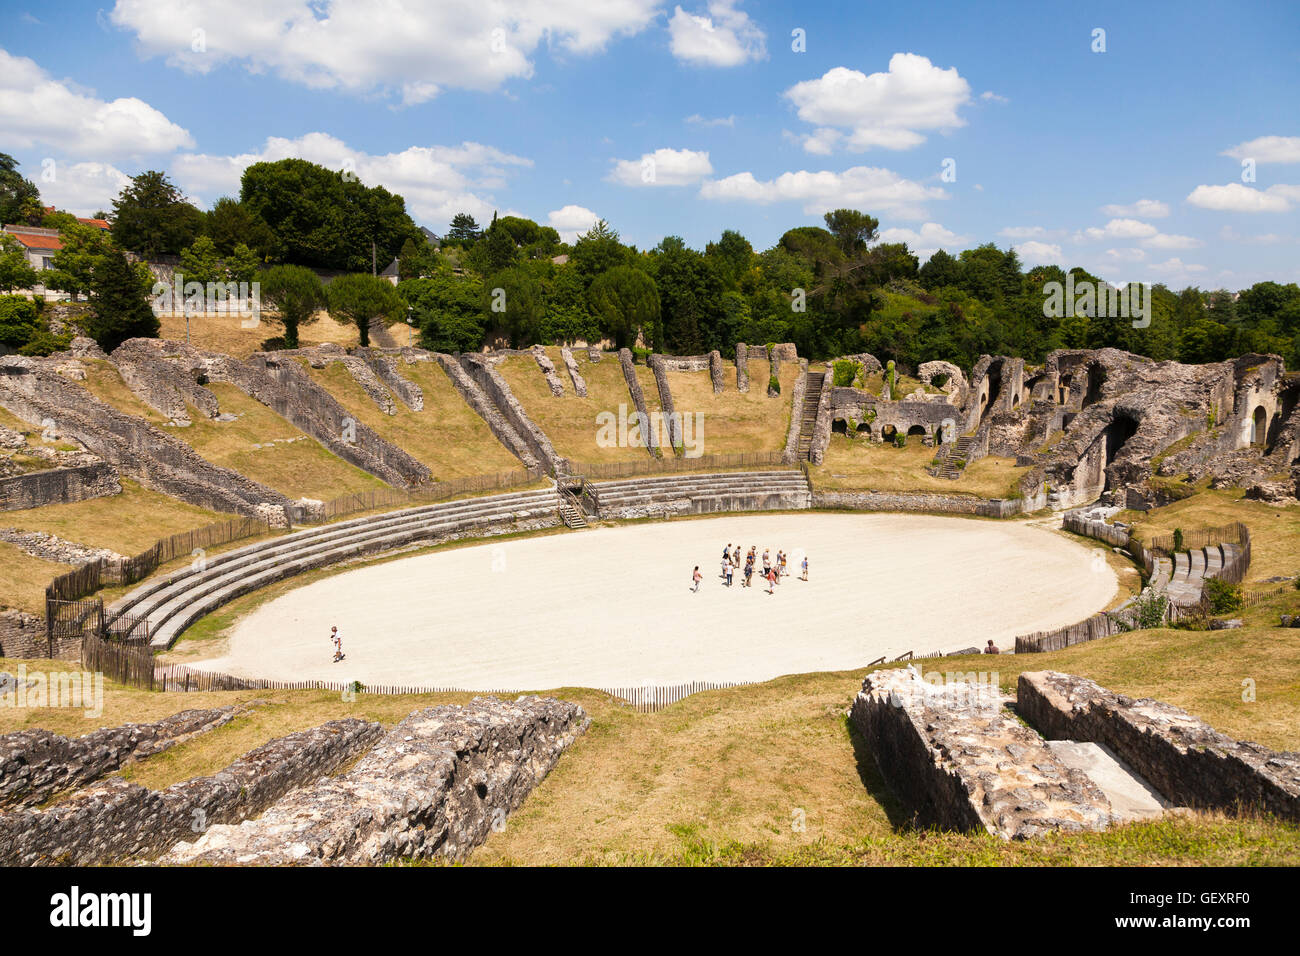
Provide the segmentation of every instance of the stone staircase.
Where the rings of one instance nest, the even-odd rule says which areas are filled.
[[[680,474],[602,482],[588,483],[587,489],[601,519],[623,519],[677,515],[748,511],[806,509],[811,507],[812,493],[807,479],[801,470],[698,474]]]
[[[1176,552],[1171,559],[1161,558],[1157,559],[1157,570],[1150,584],[1159,591],[1161,583],[1165,593],[1172,604],[1182,607],[1194,605],[1200,601],[1206,578],[1217,576],[1236,555],[1236,546],[1228,542],[1193,550]]]
[[[957,480],[963,472],[971,448],[975,442],[975,436],[963,436],[954,443],[940,445],[937,465],[931,467],[930,473],[934,476],[951,480]]]
[[[797,449],[797,460],[811,460],[811,450],[821,397],[828,373],[805,372],[805,395],[801,415],[801,424]]]
[[[216,555],[186,568],[145,582],[107,609],[105,618],[110,622],[124,614],[147,621],[152,649],[167,649],[192,622],[232,600],[274,582],[309,570],[417,544],[553,526],[560,521],[561,496],[552,488],[437,503],[318,527],[263,541]]]

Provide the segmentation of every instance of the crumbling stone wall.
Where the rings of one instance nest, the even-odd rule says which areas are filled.
[[[37,805],[60,792],[80,787],[127,764],[161,752],[179,743],[229,722],[237,714],[234,706],[216,709],[184,711],[156,722],[99,729],[79,738],[66,738],[40,728],[0,735],[0,807]]]
[[[453,356],[442,353],[432,353],[432,357],[445,371],[456,389],[469,406],[485,421],[493,435],[528,468],[535,468],[541,463],[515,428],[506,418],[488,395]]]
[[[64,638],[51,646],[46,629],[44,617],[13,609],[2,609],[0,613],[0,657],[20,659],[42,658],[75,659],[80,655],[81,641],[79,636]]]
[[[725,388],[724,368],[719,350],[712,350],[708,356],[708,364],[713,394],[721,394]]]
[[[588,394],[587,386],[572,352],[568,346],[563,346],[561,350],[561,356],[567,370],[576,395],[581,398],[586,398]]]
[[[1300,753],[1277,752],[1253,743],[1234,740],[1176,706],[1151,699],[1137,700],[1108,691],[1089,679],[1052,671],[1021,673],[1017,690],[1017,711],[1048,738],[1091,742],[1105,745],[1173,804],[1236,813],[1261,810],[1289,820],[1300,820]]]
[[[409,363],[431,361],[427,352],[407,347],[395,350],[381,350],[373,348],[355,348],[353,354],[364,361],[379,379],[412,411],[419,412],[424,409],[424,398],[423,391],[418,385],[402,376],[399,367],[399,359]]]
[[[109,464],[101,462],[72,468],[59,468],[27,473],[0,479],[0,511],[8,511],[35,508],[51,504],[74,502],[119,494],[122,490],[117,470]]]
[[[631,350],[624,348],[619,350],[619,359],[621,368],[637,413],[641,416],[642,427],[639,429],[645,439],[647,450],[657,458],[660,454],[656,430],[649,427],[649,417],[642,389],[636,374]]]
[[[545,351],[544,347],[540,345],[534,345],[530,351],[537,364],[543,373],[552,395],[556,397],[562,397],[564,393],[563,383],[559,378],[554,364]]]
[[[783,449],[782,459],[783,463],[794,463],[798,458],[798,449],[800,436],[802,428],[802,413],[808,385],[807,360],[801,360],[801,373],[796,380],[792,392],[790,409],[791,410],[786,439]]]
[[[748,347],[743,343],[737,343],[735,363],[737,379],[737,390],[742,393],[747,393],[749,389],[748,360]]]
[[[193,779],[154,791],[116,776],[84,790],[53,808],[0,815],[0,865],[103,865],[127,859],[152,857],[214,825],[235,824],[258,814],[294,788],[313,783],[359,755],[383,734],[382,725],[350,717],[282,737],[250,752],[213,776]]]
[[[258,504],[288,505],[287,497],[232,470],[208,462],[189,445],[136,416],[130,415],[96,399],[89,391],[57,373],[57,362],[13,356],[0,358],[0,405],[30,424],[51,423],[59,435],[74,440],[145,486],[211,510],[254,516]]]
[[[936,688],[911,667],[876,671],[867,676],[850,709],[850,718],[868,745],[886,782],[913,815],[917,826],[967,831],[983,829],[1004,839],[1025,839],[1050,831],[1076,832],[1105,830],[1112,818],[1109,800],[1083,772],[1067,767],[1039,735],[1020,724],[1001,707],[1000,692],[972,681],[955,681]]]
[[[162,861],[170,863],[269,865],[378,864],[401,858],[463,860],[497,828],[504,826],[507,814],[517,808],[591,722],[580,706],[550,698],[522,697],[512,702],[480,697],[464,707],[440,705],[408,715],[347,773],[289,793],[257,819],[239,826],[215,825],[195,842],[178,844]]]
[[[973,515],[1002,518],[1043,507],[1032,499],[985,499],[970,495],[928,493],[814,490],[812,507],[861,511],[904,512]]]
[[[669,381],[666,373],[669,366],[664,356],[654,353],[649,358],[649,366],[654,376],[660,399],[660,406],[669,431],[669,441],[674,450],[683,444],[680,421],[676,414]]]
[[[542,430],[532,420],[515,397],[504,379],[496,370],[491,359],[486,356],[463,354],[460,359],[462,366],[493,402],[527,446],[535,460],[544,465],[554,476],[565,471],[564,459],[559,456]]]

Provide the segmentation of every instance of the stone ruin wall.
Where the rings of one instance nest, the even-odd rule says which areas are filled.
[[[474,354],[461,354],[460,363],[469,375],[494,403],[526,445],[534,458],[545,466],[552,475],[558,475],[566,470],[565,460],[559,456],[542,430],[534,423],[494,366],[494,359],[498,359],[508,353],[496,352],[489,356]],[[533,352],[521,353],[532,358]]]
[[[48,505],[74,502],[120,494],[122,490],[117,470],[110,464],[101,463],[69,468],[59,468],[22,474],[0,480],[0,512],[42,507]]]
[[[42,729],[18,731],[0,736],[0,807],[31,807],[46,801],[58,793],[82,786],[126,765],[164,751],[197,735],[224,725],[237,716],[234,706],[214,709],[185,711],[151,723],[102,728],[78,738],[67,738]]]
[[[1083,772],[1067,767],[1039,735],[1021,724],[1003,708],[1000,690],[974,682],[949,684],[936,690],[912,668],[875,671],[867,676],[850,709],[850,718],[868,745],[887,784],[909,810],[917,826],[966,831],[985,831],[1005,839],[1024,840],[1050,831],[1077,832],[1104,830],[1111,822],[1110,801]]]
[[[463,860],[516,810],[591,722],[581,707],[551,698],[522,697],[512,702],[480,697],[465,706],[436,706],[410,714],[345,773],[290,792],[255,819],[239,825],[218,824],[192,842],[178,844],[161,862],[212,865],[375,865],[401,858]]]
[[[537,468],[540,462],[523,438],[501,412],[489,396],[453,356],[442,353],[431,353],[432,357],[445,371],[457,391],[471,408],[482,418],[498,441],[520,460],[528,468]]]
[[[1091,742],[1106,746],[1175,805],[1233,813],[1262,811],[1286,820],[1300,821],[1300,753],[1283,753],[1228,737],[1174,705],[1149,699],[1136,700],[1114,693],[1085,678],[1051,671],[1021,673],[1019,678],[1017,711],[1048,738]]]
[[[129,859],[150,859],[213,826],[238,823],[258,814],[290,791],[313,783],[363,753],[383,734],[381,724],[350,718],[287,735],[251,751],[213,776],[191,779],[156,791],[115,776],[78,792],[69,799],[46,810],[31,810],[0,815],[0,864],[12,866],[55,865],[102,865]]]
[[[634,367],[633,356],[629,349],[623,348],[618,353],[621,368],[637,413],[641,416],[640,421],[647,426],[641,429],[649,453],[657,457],[661,454],[658,444],[658,437],[655,430],[648,427],[650,421],[642,389]]]

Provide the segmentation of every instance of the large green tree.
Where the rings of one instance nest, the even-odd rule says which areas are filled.
[[[0,233],[0,290],[7,292],[17,289],[31,288],[38,280],[37,273],[30,264],[23,245],[9,235]]]
[[[238,245],[243,244],[262,260],[271,255],[275,244],[275,235],[263,220],[254,214],[238,200],[230,197],[222,197],[217,200],[205,216],[205,232],[213,241],[219,253],[224,256],[230,256]]]
[[[482,281],[474,275],[458,276],[444,268],[427,277],[407,280],[399,283],[398,291],[412,308],[412,316],[419,329],[422,347],[441,352],[465,352],[477,350],[483,343],[485,325],[482,306]]]
[[[635,343],[640,334],[651,347],[656,347],[659,337],[660,299],[655,282],[647,273],[631,266],[617,266],[596,277],[587,292],[592,313],[600,319],[602,332],[614,340],[617,347],[622,348]]]
[[[124,341],[134,337],[156,337],[161,326],[149,303],[154,279],[143,265],[130,263],[123,252],[116,248],[108,248],[92,277],[90,298],[92,309],[87,320],[87,331],[105,351],[111,351]]]
[[[34,225],[40,221],[41,209],[39,191],[36,185],[19,173],[17,161],[8,154],[0,153],[0,225],[11,224]]]
[[[483,282],[483,312],[490,330],[504,335],[513,347],[519,348],[536,341],[537,333],[546,308],[540,275],[525,263],[504,269]]]
[[[51,270],[43,277],[48,287],[70,293],[74,301],[80,296],[89,294],[94,273],[112,244],[111,237],[100,228],[79,223],[74,221],[60,232],[61,247],[50,260]]]
[[[325,289],[317,275],[307,267],[292,265],[277,265],[264,270],[258,277],[260,300],[274,308],[276,314],[265,317],[280,324],[284,330],[284,340],[287,348],[297,348],[299,344],[299,328],[316,320],[318,311],[327,306]]]
[[[135,176],[114,201],[112,236],[119,247],[139,254],[146,258],[153,258],[161,254],[176,254],[194,241],[203,229],[203,214],[185,199],[183,194],[163,172],[150,170]]]
[[[326,297],[331,315],[336,319],[351,323],[358,329],[361,347],[369,346],[370,326],[377,320],[387,325],[403,320],[407,313],[407,303],[388,280],[370,275],[354,273],[335,278],[326,288]]]

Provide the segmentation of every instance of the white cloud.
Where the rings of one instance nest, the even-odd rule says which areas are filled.
[[[1264,192],[1237,182],[1224,185],[1198,185],[1185,200],[1195,206],[1216,211],[1239,212],[1286,212],[1290,207],[1287,193],[1291,188],[1300,191],[1300,187],[1272,187]]]
[[[713,173],[708,151],[677,150],[662,148],[633,160],[616,160],[608,177],[610,181],[629,186],[680,186],[698,183]]]
[[[961,248],[969,244],[969,237],[957,234],[935,222],[926,222],[918,230],[894,227],[882,230],[879,234],[879,241],[892,243],[905,242],[913,252],[922,260],[926,260],[941,248],[948,249]]]
[[[62,155],[90,155],[112,157],[165,153],[194,144],[189,132],[137,97],[126,97],[107,101],[52,77],[31,59],[12,55],[0,48],[0,138],[7,150],[43,147]]]
[[[736,9],[736,0],[713,0],[708,5],[708,16],[698,16],[687,13],[678,5],[668,25],[671,53],[679,60],[698,66],[731,67],[766,58],[765,35],[744,11]]]
[[[1125,248],[1119,249],[1114,248],[1105,250],[1105,255],[1110,259],[1121,262],[1140,262],[1146,259],[1146,252],[1139,248]]]
[[[1077,241],[1090,240],[1113,239],[1136,239],[1147,238],[1158,234],[1158,230],[1153,226],[1133,219],[1123,218],[1111,219],[1103,228],[1090,227],[1075,236]]]
[[[1300,137],[1265,136],[1241,143],[1226,150],[1221,154],[1240,159],[1252,159],[1257,163],[1300,163]]]
[[[1201,240],[1194,237],[1183,235],[1158,233],[1142,240],[1142,245],[1148,248],[1165,249],[1188,249],[1200,247],[1205,244]]]
[[[786,172],[772,180],[760,181],[747,171],[717,180],[705,181],[699,195],[706,199],[760,203],[791,201],[802,202],[805,213],[816,214],[841,207],[887,211],[899,219],[925,219],[923,204],[926,200],[950,198],[943,189],[906,179],[888,169],[869,167],[853,167],[841,173],[829,171],[810,171]]]
[[[1048,236],[1049,232],[1044,227],[1038,226],[1030,226],[1026,227],[1007,227],[998,231],[998,235],[1006,238],[1017,239],[1022,239],[1043,238]]]
[[[1055,244],[1051,244],[1032,240],[1012,246],[1026,265],[1061,263],[1063,259],[1061,246]]]
[[[1177,256],[1160,263],[1154,263],[1148,266],[1149,271],[1156,274],[1166,276],[1184,276],[1194,273],[1205,272],[1207,267],[1203,265],[1185,263]]]
[[[1265,245],[1289,244],[1299,241],[1295,236],[1274,233],[1251,235],[1242,235],[1230,226],[1225,226],[1219,231],[1220,238],[1226,241]]]
[[[721,127],[734,128],[736,120],[734,114],[726,117],[714,118],[706,118],[699,114],[693,114],[685,119],[685,122],[704,127]]]
[[[807,152],[819,155],[828,155],[832,153],[837,142],[841,139],[842,135],[839,131],[828,127],[822,127],[801,139],[802,145]]]
[[[559,232],[562,240],[567,243],[573,243],[579,234],[589,231],[600,217],[589,209],[578,205],[570,204],[548,213],[547,224]]]
[[[129,181],[129,176],[111,164],[92,162],[57,164],[53,168],[53,178],[47,179],[43,177],[38,180],[42,202],[81,216],[89,216],[100,210],[111,211],[111,205]]]
[[[1148,199],[1140,199],[1130,205],[1109,204],[1100,208],[1106,216],[1119,217],[1165,218],[1171,213],[1168,205],[1160,201]]]
[[[1009,102],[1008,98],[995,93],[992,91],[986,91],[980,94],[980,100],[995,102],[1004,104]]]
[[[851,150],[862,151],[875,147],[898,150],[911,148],[926,140],[920,131],[955,129],[966,124],[957,111],[971,100],[970,85],[954,68],[940,69],[925,57],[909,53],[896,53],[890,59],[888,72],[867,75],[845,67],[835,67],[817,79],[800,82],[786,91],[784,95],[794,104],[801,119],[821,127],[840,127],[851,131],[846,142]]]
[[[252,163],[290,158],[302,158],[336,170],[351,170],[365,185],[380,185],[404,197],[411,217],[431,224],[444,225],[458,212],[466,212],[484,221],[498,208],[483,191],[501,187],[511,167],[532,166],[531,160],[471,141],[457,146],[410,147],[401,152],[373,156],[350,148],[345,142],[319,131],[292,140],[271,136],[258,152],[235,155],[182,154],[171,163],[175,181],[201,201],[210,202],[223,195],[237,195],[242,171]]]
[[[189,0],[178,6],[175,0],[119,0],[111,13],[112,24],[132,32],[143,55],[165,57],[168,64],[202,74],[228,63],[240,63],[252,73],[273,72],[290,81],[319,89],[340,89],[355,93],[380,91],[409,104],[428,100],[446,88],[494,90],[512,78],[531,78],[534,69],[530,57],[543,42],[575,55],[601,51],[613,38],[642,31],[656,16],[657,0],[609,0],[595,5],[581,0],[477,0],[471,3],[415,2],[408,0],[270,0]],[[197,29],[203,31],[201,51],[195,51]]]

